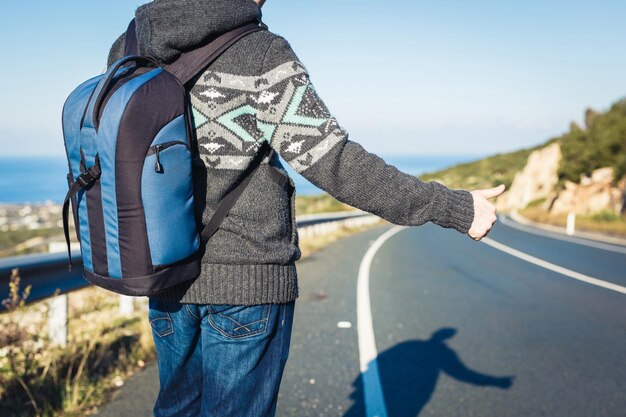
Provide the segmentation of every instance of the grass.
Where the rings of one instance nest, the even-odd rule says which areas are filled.
[[[575,223],[576,230],[606,234],[617,237],[622,237],[626,238],[626,216],[620,216],[612,212],[601,212],[593,215],[577,215]],[[540,223],[548,224],[565,228],[567,221],[567,214],[553,214],[549,213],[537,206],[532,206],[519,211],[519,213],[523,216],[533,221]]]
[[[328,194],[321,194],[323,195],[303,196],[296,196],[296,213],[299,215],[313,214],[349,210],[354,208],[337,200]]]
[[[130,316],[120,316],[117,310],[117,295],[95,287],[82,290],[70,294],[69,323],[69,341],[67,347],[55,347],[48,341],[46,330],[48,305],[45,301],[26,306],[29,288],[20,293],[20,275],[15,270],[10,282],[10,296],[3,304],[7,310],[0,317],[0,415],[16,417],[81,416],[96,409],[98,405],[106,401],[113,390],[123,384],[124,379],[155,357],[149,324],[145,317],[145,311],[139,311]]]
[[[348,236],[380,225],[385,222],[381,219],[379,222],[355,228],[350,228],[342,226],[337,230],[328,234],[309,239],[301,239],[299,243],[302,255],[300,259],[303,259],[331,243]]]
[[[60,236],[63,234],[62,228],[55,228],[50,228],[36,229],[32,230],[25,228],[14,230],[0,232],[0,257],[4,257],[31,253],[40,252],[47,248],[47,245],[43,245],[43,247],[38,249],[31,249],[29,248],[19,249],[19,245],[31,239],[44,240],[51,237]]]

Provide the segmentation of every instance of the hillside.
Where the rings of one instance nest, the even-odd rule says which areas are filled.
[[[586,110],[584,128],[572,122],[568,132],[536,147],[490,157],[421,176],[425,180],[437,180],[452,188],[475,189],[505,184],[508,190],[495,203],[500,211],[517,210],[533,220],[563,226],[569,212],[577,215],[578,228],[613,234],[626,235],[626,100],[620,100],[604,112],[597,112],[590,109]]]
[[[479,188],[486,188],[503,184],[509,187],[513,180],[515,173],[523,169],[531,152],[538,148],[521,149],[514,152],[499,154],[475,161],[461,164],[442,170],[421,175],[420,179],[427,181],[435,180],[442,183],[451,188],[476,189]]]
[[[557,142],[561,147],[562,157],[557,174],[559,179],[558,188],[562,188],[566,180],[579,184],[582,176],[590,176],[594,170],[605,167],[611,167],[614,171],[614,183],[626,175],[626,99],[614,103],[607,112],[597,112],[591,109],[585,111],[585,127],[579,127],[576,123],[572,123],[569,131],[538,146],[503,154],[499,154],[480,160],[459,165],[421,176],[425,180],[437,180],[450,187],[472,189],[505,184],[508,188],[512,185],[515,174],[524,168],[531,153]]]

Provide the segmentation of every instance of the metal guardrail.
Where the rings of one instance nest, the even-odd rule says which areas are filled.
[[[13,268],[19,268],[21,279],[22,289],[31,284],[31,293],[27,301],[32,302],[44,299],[54,295],[57,290],[62,294],[83,288],[92,285],[82,278],[82,260],[79,251],[73,251],[72,256],[74,263],[72,270],[68,270],[67,253],[39,254],[22,256],[0,259],[0,299],[4,299],[8,294],[8,282]],[[349,211],[347,212],[338,212],[316,215],[298,216],[297,223],[301,236],[310,237],[328,233],[338,228],[339,224],[330,227],[331,223],[345,222],[367,217],[376,217],[368,213],[360,211]]]

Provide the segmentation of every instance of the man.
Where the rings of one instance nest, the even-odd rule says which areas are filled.
[[[496,221],[494,206],[486,200],[503,192],[503,187],[479,191],[451,190],[436,182],[427,183],[401,172],[348,139],[348,133],[340,127],[315,92],[307,72],[286,40],[266,30],[248,35],[229,49],[195,80],[190,94],[197,142],[194,173],[195,193],[199,216],[206,224],[221,200],[239,179],[264,140],[269,142],[274,152],[266,159],[203,252],[201,275],[194,281],[151,298],[149,315],[157,350],[161,389],[154,410],[155,416],[244,416],[257,417],[274,415],[279,384],[288,353],[295,300],[298,295],[295,261],[300,257],[295,219],[293,183],[281,164],[277,154],[310,181],[339,200],[398,224],[418,226],[430,221],[443,227],[453,228],[479,241]],[[176,59],[182,51],[193,49],[234,28],[260,19],[260,0],[156,0],[137,9],[136,20],[140,53],[168,63]],[[109,64],[123,54],[124,36],[112,45]]]

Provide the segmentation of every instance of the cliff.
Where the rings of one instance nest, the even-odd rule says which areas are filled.
[[[453,188],[475,189],[492,187],[501,184],[507,185],[507,191],[496,201],[497,209],[507,211],[529,207],[541,208],[551,214],[574,213],[588,215],[604,212],[617,215],[626,214],[626,99],[615,102],[607,111],[600,112],[589,109],[585,110],[584,127],[572,122],[568,131],[536,147],[498,155],[456,166],[422,176],[426,180],[437,180]]]
[[[590,175],[582,175],[577,183],[566,179],[560,183],[558,173],[562,158],[560,143],[554,143],[531,153],[523,170],[516,174],[509,189],[497,199],[496,205],[499,210],[506,211],[525,208],[530,204],[539,204],[547,211],[553,214],[569,213],[573,212],[577,214],[590,215],[601,212],[612,212],[616,214],[620,214],[626,211],[626,177],[616,182],[613,167],[604,167],[593,170]]]
[[[558,174],[559,165],[562,157],[560,146],[558,143],[554,143],[533,152],[529,155],[527,162],[522,171],[515,174],[513,181],[509,189],[498,198],[496,205],[499,210],[507,210],[520,209],[525,207],[530,203],[542,199],[546,200],[553,196],[559,179]]]

